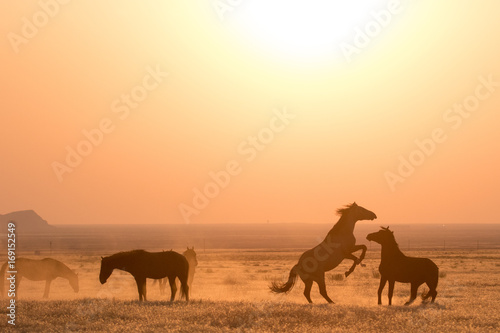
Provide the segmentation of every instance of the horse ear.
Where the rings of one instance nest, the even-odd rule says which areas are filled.
[[[354,207],[358,206],[355,201],[354,203],[353,201],[353,206],[356,206]]]

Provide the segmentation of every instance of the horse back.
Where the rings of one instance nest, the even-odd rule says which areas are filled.
[[[421,282],[421,283],[434,280],[438,278],[438,267],[433,261],[427,258],[403,257],[398,260],[387,262],[382,262],[379,268],[380,273],[390,280],[394,280],[400,282],[404,282],[408,283],[413,282]]]
[[[189,269],[189,265],[187,259],[182,255],[173,251],[166,251],[162,252],[145,252],[139,264],[142,270],[151,272],[148,277],[155,278],[161,278],[171,276],[177,276],[180,278],[187,278]]]
[[[39,260],[30,259],[26,258],[18,258],[16,261],[16,266],[19,274],[25,277],[30,280],[39,281],[48,279],[56,277],[56,270],[58,261],[50,258],[46,258]]]

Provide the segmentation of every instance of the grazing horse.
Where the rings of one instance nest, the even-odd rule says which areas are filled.
[[[45,258],[40,260],[36,260],[25,258],[17,258],[15,262],[16,280],[15,279],[16,292],[23,277],[33,281],[40,281],[45,280],[46,282],[43,297],[47,299],[49,295],[51,282],[55,279],[59,277],[67,279],[76,294],[79,290],[79,286],[78,275],[63,263],[57,260],[50,258]],[[0,294],[3,295],[4,275],[8,264],[7,262],[2,265],[0,272],[1,279],[0,286]]]
[[[345,259],[349,259],[354,261],[352,266],[345,274],[346,277],[354,271],[356,265],[360,264],[364,257],[367,249],[365,245],[356,245],[356,241],[353,233],[356,222],[362,220],[372,220],[377,217],[374,213],[354,203],[337,210],[337,214],[341,215],[339,220],[328,233],[324,241],[315,247],[303,253],[298,262],[290,271],[288,282],[280,284],[273,282],[270,288],[273,293],[286,293],[290,291],[295,283],[297,276],[299,276],[305,284],[304,295],[309,303],[313,303],[309,295],[314,281],[319,285],[320,294],[330,303],[334,303],[327,294],[325,282],[325,272],[331,270],[336,267]],[[362,254],[358,258],[351,253],[362,250]]]
[[[182,255],[174,251],[156,252],[149,252],[142,250],[132,250],[134,251],[122,252],[106,257],[102,257],[99,279],[103,285],[112,273],[114,269],[119,269],[128,272],[133,275],[136,282],[139,295],[139,301],[146,300],[146,278],[159,279],[168,277],[171,289],[171,297],[170,301],[174,300],[177,289],[175,282],[175,277],[179,278],[181,285],[181,296],[189,301],[189,288],[187,283],[189,266],[186,258]]]
[[[380,231],[367,235],[367,240],[376,242],[382,245],[381,254],[381,262],[379,267],[379,271],[381,275],[378,293],[378,305],[382,304],[381,299],[381,295],[387,281],[389,281],[389,288],[388,295],[389,305],[392,305],[392,299],[395,282],[411,283],[411,293],[410,300],[404,304],[409,306],[416,299],[418,287],[425,282],[428,286],[430,290],[423,298],[424,302],[428,298],[432,296],[432,303],[435,299],[437,294],[436,288],[438,283],[438,268],[434,262],[426,258],[407,257],[400,250],[394,236],[393,231],[383,227]]]
[[[192,284],[194,277],[196,267],[198,264],[196,252],[194,251],[194,247],[191,248],[187,247],[187,250],[183,252],[183,254],[186,258],[188,262],[189,266],[189,268],[188,281],[187,281],[189,288],[189,293],[191,296],[192,288]],[[161,295],[163,295],[165,290],[166,280],[168,280],[164,278],[159,280],[159,286]]]

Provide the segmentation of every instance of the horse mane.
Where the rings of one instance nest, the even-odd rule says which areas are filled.
[[[146,251],[142,249],[135,249],[137,250],[125,251],[119,252],[105,258],[117,259],[121,259],[130,255],[136,254],[145,253]]]
[[[57,263],[57,265],[65,271],[69,273],[73,276],[77,276],[77,273],[74,271],[68,266],[64,263],[60,261],[53,259],[51,260],[55,260]]]
[[[355,204],[356,203],[351,203],[353,204],[346,205],[343,207],[336,210],[337,215],[341,215],[341,216],[350,210]],[[329,232],[329,234],[332,233],[337,232],[344,224],[344,223],[341,217],[335,224]]]
[[[336,211],[337,215],[343,215],[345,213],[355,205],[355,203],[351,203],[353,204],[345,205],[344,207],[340,208],[339,207]]]

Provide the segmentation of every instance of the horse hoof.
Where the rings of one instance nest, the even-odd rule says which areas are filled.
[[[361,267],[366,267],[366,265],[364,264],[360,264]]]

